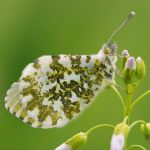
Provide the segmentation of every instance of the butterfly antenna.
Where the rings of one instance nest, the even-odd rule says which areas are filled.
[[[109,38],[107,44],[111,43],[112,38],[126,25],[135,15],[135,13],[136,12],[132,11],[130,13],[124,20],[120,25],[112,34]]]

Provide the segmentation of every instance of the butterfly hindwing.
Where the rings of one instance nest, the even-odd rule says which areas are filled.
[[[86,56],[86,55],[77,56],[61,55],[56,56],[43,56],[39,58],[25,68],[18,82],[14,83],[8,91],[5,100],[6,109],[7,108],[18,117],[22,119],[23,121],[28,123],[34,127],[48,128],[64,126],[66,124],[72,119],[79,115],[82,111],[94,98],[99,91],[105,86],[104,83],[105,77],[107,72],[104,64],[97,55]]]

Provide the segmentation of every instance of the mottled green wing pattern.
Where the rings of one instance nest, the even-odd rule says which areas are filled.
[[[113,81],[114,76],[113,67],[106,65],[106,61],[102,61],[98,55],[85,56],[87,55],[76,56],[62,55],[58,56],[43,56],[39,58],[35,61],[27,66],[23,71],[21,76],[18,82],[14,83],[8,91],[5,100],[5,105],[7,109],[25,122],[29,124],[34,127],[47,128],[57,127],[61,127],[68,123],[72,119],[79,115],[86,106],[92,101],[99,91],[105,87],[107,80]]]

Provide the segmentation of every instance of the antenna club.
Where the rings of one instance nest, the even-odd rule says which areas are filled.
[[[131,10],[130,15],[135,16],[136,13],[133,11],[132,12]]]
[[[133,11],[131,11],[129,15],[129,19],[130,18],[135,16],[135,12]]]

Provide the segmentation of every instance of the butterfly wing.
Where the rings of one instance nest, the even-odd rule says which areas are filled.
[[[5,100],[5,105],[7,109],[25,122],[30,124],[31,126],[36,127],[44,128],[61,127],[68,123],[72,119],[79,115],[82,111],[94,98],[97,94],[105,85],[105,77],[107,72],[103,70],[107,69],[97,55],[85,56],[86,55],[76,56],[60,55],[58,56],[43,56],[39,58],[35,61],[27,66],[24,70],[18,82],[14,83],[8,91]],[[111,78],[113,78],[111,73]]]

